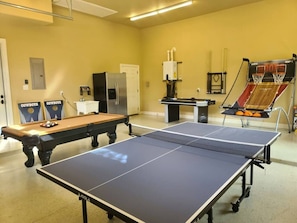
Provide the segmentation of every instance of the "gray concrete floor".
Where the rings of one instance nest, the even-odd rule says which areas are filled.
[[[35,164],[32,168],[26,168],[24,165],[26,158],[22,151],[21,144],[17,141],[0,139],[0,223],[53,223],[57,222],[82,223],[82,218],[81,203],[76,195],[37,174],[35,169],[41,167],[37,154]],[[214,206],[214,223],[228,223],[232,222],[239,223],[278,223],[282,222],[291,223],[297,223],[297,134],[293,132],[289,134],[287,130],[278,129],[283,133],[272,146],[272,164],[265,166],[265,170],[258,168],[254,168],[254,184],[251,190],[250,197],[244,200],[240,206],[239,212],[235,213],[232,212],[230,203],[236,201],[237,197],[241,192],[241,180],[240,178],[218,201]],[[78,154],[85,152],[91,149],[91,139],[84,139],[57,146],[52,155],[51,162],[53,162]],[[161,128],[178,123],[174,122],[169,124],[164,123],[164,117],[151,116],[147,115],[137,115],[130,118],[132,123],[150,126],[150,127]],[[88,202],[88,214],[89,222],[114,223],[118,223],[123,222],[116,218],[109,220],[104,211]],[[118,126],[118,141],[128,138],[128,128],[123,124]],[[109,144],[106,134],[99,136],[100,147]],[[198,222],[207,222],[207,216],[205,216]],[[224,125],[228,125],[227,121]]]

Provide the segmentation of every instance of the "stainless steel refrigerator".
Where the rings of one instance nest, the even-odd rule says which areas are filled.
[[[118,114],[122,114],[127,115],[127,94],[126,73],[112,73],[105,72],[101,73],[93,73],[93,82],[94,100],[99,101],[99,112]]]

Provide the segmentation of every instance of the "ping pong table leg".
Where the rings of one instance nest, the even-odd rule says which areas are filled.
[[[253,165],[254,167],[253,162],[250,167],[250,185],[253,185]]]
[[[246,187],[246,173],[245,171],[242,175],[242,194],[235,203],[231,203],[232,205],[232,209],[234,212],[238,212],[239,210],[240,203],[242,202],[244,198],[249,197],[250,193],[251,186],[250,188],[250,186]]]
[[[82,201],[82,207],[83,219],[83,223],[87,223],[88,222],[87,213],[87,207],[86,200],[85,199],[81,199]]]
[[[208,217],[208,223],[213,223],[213,209],[212,206],[208,212],[207,211]]]
[[[272,163],[271,162],[271,157],[270,159],[271,153],[270,155],[271,148],[270,150],[270,145],[267,145],[265,148],[264,157],[264,161],[268,164]]]

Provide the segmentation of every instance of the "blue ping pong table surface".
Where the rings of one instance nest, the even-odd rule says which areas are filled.
[[[154,223],[175,222],[192,222],[206,214],[217,200],[246,170],[257,156],[262,155],[265,151],[278,137],[279,133],[275,132],[237,128],[198,123],[186,122],[166,128],[167,131],[197,136],[197,141],[204,141],[206,137],[211,140],[205,143],[208,148],[215,144],[223,147],[234,147],[238,150],[244,150],[247,155],[241,155],[215,151],[191,146],[191,143],[179,144],[172,142],[163,141],[162,133],[154,132],[161,137],[152,138],[144,136],[131,138],[127,140],[90,151],[37,169],[38,173],[56,183],[77,194],[84,202],[89,201],[128,222],[150,222]],[[234,141],[225,146],[221,140]],[[181,136],[174,136],[179,142],[179,137],[183,140]]]

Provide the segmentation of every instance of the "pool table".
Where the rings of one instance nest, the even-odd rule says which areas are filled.
[[[38,155],[42,165],[50,164],[50,157],[53,150],[57,145],[88,137],[92,137],[92,146],[96,148],[99,144],[97,138],[99,134],[106,133],[109,138],[109,144],[115,142],[116,138],[116,130],[117,124],[123,123],[128,124],[128,116],[117,114],[98,113],[100,114],[90,114],[71,117],[60,120],[51,120],[54,126],[50,127],[44,127],[45,122],[35,122],[17,125],[2,127],[2,134],[5,138],[10,137],[22,142],[23,146],[23,151],[28,159],[25,163],[25,167],[32,167],[34,164],[33,146],[38,148]]]

